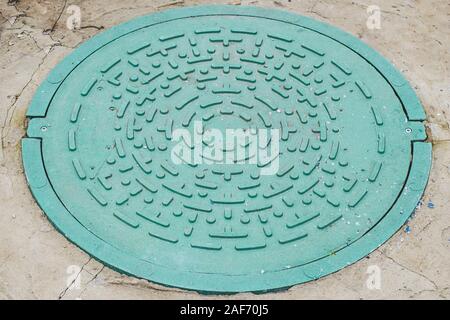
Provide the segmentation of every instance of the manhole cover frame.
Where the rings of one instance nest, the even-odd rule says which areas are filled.
[[[197,16],[239,15],[243,16],[267,18],[297,25],[314,31],[331,38],[354,51],[379,71],[394,90],[402,104],[409,121],[418,121],[415,130],[419,130],[416,141],[412,141],[412,158],[407,179],[397,200],[383,218],[363,236],[351,244],[331,255],[303,266],[264,275],[263,279],[258,275],[228,276],[221,274],[206,274],[175,271],[137,259],[103,241],[80,224],[64,206],[53,189],[46,173],[41,151],[41,139],[24,137],[22,141],[22,153],[24,169],[27,181],[34,197],[53,225],[73,243],[89,254],[117,271],[166,285],[207,292],[233,292],[274,290],[313,280],[335,272],[361,259],[392,237],[407,220],[414,211],[421,198],[426,186],[431,166],[431,143],[425,142],[426,134],[422,121],[426,119],[423,107],[413,90],[401,74],[386,60],[374,50],[353,36],[330,25],[302,16],[284,11],[267,9],[256,7],[241,7],[220,5],[173,9],[144,16],[119,25],[97,35],[80,46],[54,68],[36,92],[26,114],[27,118],[45,117],[53,97],[60,85],[71,72],[90,55],[115,39],[142,28],[167,21]]]

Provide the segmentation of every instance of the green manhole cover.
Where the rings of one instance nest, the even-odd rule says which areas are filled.
[[[23,157],[26,176],[34,196],[51,221],[68,238],[91,255],[117,270],[166,285],[211,292],[259,291],[287,287],[332,273],[365,256],[389,238],[410,216],[424,191],[431,163],[431,145],[425,142],[424,112],[412,89],[400,74],[378,54],[355,38],[332,27],[304,17],[280,11],[249,7],[210,6],[173,10],[149,15],[111,29],[83,44],[53,70],[37,92],[27,113],[30,119],[27,138],[23,139]],[[239,157],[229,156],[244,151]]]

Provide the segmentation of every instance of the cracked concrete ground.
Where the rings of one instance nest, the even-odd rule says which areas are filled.
[[[1,128],[0,167],[0,299],[119,299],[211,299],[224,296],[204,296],[197,293],[165,287],[119,274],[97,262],[68,241],[52,227],[34,200],[26,184],[21,163],[20,140],[25,134],[25,112],[38,85],[58,62],[82,42],[104,29],[139,16],[170,7],[209,3],[213,1],[122,0],[94,1],[50,0],[46,1],[4,0],[0,3],[0,120]],[[366,258],[330,276],[280,292],[259,295],[239,294],[225,298],[266,298],[271,299],[338,298],[360,299],[409,298],[450,299],[450,128],[450,78],[449,74],[450,40],[450,2],[443,0],[390,0],[356,1],[314,0],[238,1],[216,1],[217,3],[248,4],[285,9],[335,25],[360,38],[383,55],[401,71],[414,87],[426,110],[429,138],[433,143],[433,167],[423,202],[411,220],[385,244]],[[381,8],[381,29],[370,30],[366,27],[367,7],[373,4]],[[69,5],[78,5],[81,9],[81,28],[71,31],[66,26]],[[369,290],[366,284],[368,267],[377,265],[381,271],[381,289]]]

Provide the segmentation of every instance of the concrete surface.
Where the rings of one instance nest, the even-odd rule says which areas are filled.
[[[56,1],[2,0],[0,4],[0,113],[1,135],[0,160],[0,298],[5,299],[93,299],[140,299],[167,298],[210,299],[224,296],[203,296],[197,293],[168,288],[119,274],[100,264],[73,245],[52,227],[34,200],[26,184],[21,163],[20,140],[25,134],[25,112],[38,85],[56,64],[82,42],[104,29],[133,18],[169,7],[207,3],[212,1],[123,0],[87,1],[62,0]],[[373,299],[384,298],[427,298],[448,299],[450,295],[450,129],[450,78],[449,74],[450,40],[450,2],[443,0],[404,0],[343,1],[321,0],[234,1],[216,3],[249,4],[285,9],[333,24],[357,36],[377,50],[401,70],[414,87],[428,114],[427,124],[433,146],[433,167],[422,205],[417,209],[413,219],[384,245],[366,258],[337,273],[307,284],[297,286],[282,292],[259,295],[237,294],[226,298],[267,298],[271,299],[326,298]],[[369,30],[366,25],[368,14],[366,10],[369,5],[378,5],[381,10],[381,29]],[[81,29],[70,31],[65,24],[73,11],[68,10],[70,5],[77,5],[81,10]],[[369,289],[366,284],[371,271],[380,269],[381,288]]]

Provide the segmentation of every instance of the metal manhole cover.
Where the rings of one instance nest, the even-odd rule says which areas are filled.
[[[53,70],[37,92],[26,115],[30,118],[27,138],[23,139],[23,157],[26,176],[34,196],[51,221],[64,235],[91,255],[117,270],[166,285],[211,292],[260,291],[290,286],[332,273],[365,256],[389,238],[407,220],[425,189],[431,162],[431,145],[425,142],[424,112],[414,92],[400,74],[378,54],[355,38],[332,27],[304,17],[280,11],[249,7],[209,6],[173,10],[149,15],[111,29],[83,44]],[[235,144],[229,143],[228,129],[253,134]],[[228,155],[239,149],[256,151],[230,161]],[[203,148],[197,161],[186,161],[186,153]]]

